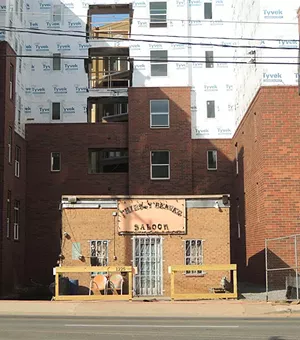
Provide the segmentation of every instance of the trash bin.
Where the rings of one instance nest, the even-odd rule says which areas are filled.
[[[70,288],[69,293],[70,291],[70,295],[77,295],[78,293],[79,281],[75,279],[73,280],[74,279],[69,279],[70,286],[69,286]]]

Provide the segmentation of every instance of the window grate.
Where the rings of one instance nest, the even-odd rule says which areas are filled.
[[[193,239],[189,240],[185,240],[185,264],[188,265],[202,265],[203,263],[203,241],[198,239]],[[188,275],[202,275],[204,271],[186,271],[185,274]]]
[[[107,266],[108,264],[108,245],[109,241],[107,240],[91,240],[90,243],[90,252],[91,266]]]

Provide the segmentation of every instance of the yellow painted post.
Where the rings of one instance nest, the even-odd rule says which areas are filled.
[[[234,289],[233,293],[234,293],[236,298],[238,297],[237,290],[237,268],[235,268],[233,272],[233,281]]]
[[[55,275],[55,300],[58,298],[59,294],[59,274],[56,270]]]
[[[174,301],[175,289],[175,273],[172,269],[171,267],[171,297],[172,301]]]
[[[132,270],[128,272],[129,280],[128,285],[129,293],[128,291],[129,297],[129,301],[132,301],[132,284],[133,274]]]

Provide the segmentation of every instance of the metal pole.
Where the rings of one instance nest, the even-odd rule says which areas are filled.
[[[297,237],[295,234],[295,243],[294,241],[295,247],[295,257],[296,273],[296,297],[298,301],[299,299],[299,291],[298,274],[298,266],[297,249]]]
[[[268,242],[266,238],[265,240],[265,263],[266,279],[266,300],[268,303],[268,257],[267,259],[268,255],[268,250],[267,246],[268,246],[267,242]]]

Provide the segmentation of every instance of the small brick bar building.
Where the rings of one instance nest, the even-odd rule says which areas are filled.
[[[60,265],[65,266],[132,266],[137,268],[137,273],[134,277],[133,284],[134,296],[170,296],[170,275],[167,268],[172,265],[197,265],[201,264],[210,265],[230,265],[230,227],[229,202],[227,194],[210,196],[141,196],[119,197],[71,197],[65,196],[62,200],[62,232],[63,236]],[[230,282],[230,271],[217,271],[199,272],[178,273],[175,278],[175,286],[177,293],[184,294],[199,293],[208,294],[212,288],[221,288],[222,278],[226,277]],[[88,273],[72,274],[72,278],[79,280],[80,289],[79,294],[87,294],[91,277]]]

